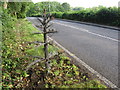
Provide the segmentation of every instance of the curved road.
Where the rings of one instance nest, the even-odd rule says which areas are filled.
[[[100,27],[93,26],[81,24],[80,23],[70,22],[59,20],[53,20],[52,23],[54,23],[53,26],[58,32],[57,34],[54,34],[52,38],[55,40],[67,49],[78,57],[95,70],[99,72],[102,75],[115,84],[118,85],[118,42],[120,42],[118,39],[118,33],[119,31],[109,29]],[[33,17],[28,17],[27,19],[31,21],[33,24],[38,25],[39,25],[37,18]]]

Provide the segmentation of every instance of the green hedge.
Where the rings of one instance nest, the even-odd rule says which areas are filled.
[[[120,9],[119,11],[117,7],[110,7],[108,8],[104,7],[100,6],[102,7],[90,8],[89,8],[82,10],[78,11],[66,12],[62,13],[64,12],[53,12],[52,15],[57,18],[68,19],[72,20],[76,20],[80,21],[89,22],[101,24],[116,26],[120,26],[120,23],[118,19],[120,18]]]
[[[52,15],[57,18],[62,18],[63,12],[52,12]]]

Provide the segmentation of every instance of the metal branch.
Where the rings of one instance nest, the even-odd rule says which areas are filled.
[[[32,35],[37,34],[43,34],[43,32],[33,32]]]
[[[35,46],[36,48],[44,45],[45,44],[40,44]]]
[[[33,65],[44,60],[45,59],[39,59],[37,60],[36,60],[28,65],[25,71],[28,71],[31,67]]]
[[[46,27],[47,28],[48,28],[54,24],[51,24]]]
[[[42,23],[40,24],[44,25],[43,21],[39,18],[36,18]]]
[[[27,42],[30,44],[44,44],[44,42],[36,41],[34,42]]]
[[[47,25],[51,20],[52,19],[48,19],[46,22]]]
[[[46,33],[56,33],[59,32],[53,29],[49,29]]]
[[[49,41],[48,44],[53,46],[53,41]]]
[[[59,31],[49,31],[46,33],[57,33]]]
[[[44,27],[41,25],[36,25],[36,27],[40,28]]]

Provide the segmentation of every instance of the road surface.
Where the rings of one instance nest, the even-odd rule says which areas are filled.
[[[118,39],[118,32],[120,31],[105,28],[93,26],[81,24],[80,23],[70,22],[59,20],[53,20],[52,23],[54,23],[52,27],[53,28],[54,28],[59,32],[51,37],[67,49],[78,57],[91,67],[102,75],[109,80],[115,84],[118,85],[118,42],[120,42]],[[39,21],[34,17],[28,17],[28,21],[29,19],[33,24],[38,25],[39,25]]]

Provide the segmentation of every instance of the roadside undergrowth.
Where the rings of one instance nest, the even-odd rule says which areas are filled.
[[[17,19],[19,20],[10,17],[10,16],[7,15],[2,18],[3,25],[3,29],[2,40],[3,38],[2,45],[2,87],[5,88],[107,88],[105,85],[101,84],[99,80],[95,78],[91,78],[91,75],[88,73],[84,72],[78,67],[72,63],[71,64],[71,59],[66,56],[58,47],[49,46],[49,52],[52,53],[60,52],[61,54],[55,55],[53,59],[49,60],[51,61],[51,68],[49,71],[48,75],[44,75],[45,69],[45,61],[39,62],[32,66],[28,72],[25,71],[26,67],[32,62],[38,59],[33,57],[36,56],[44,57],[43,48],[44,47],[37,47],[37,45],[27,43],[30,42],[39,41],[43,41],[43,35],[32,35],[33,32],[38,32],[38,30],[32,26],[32,24],[25,19]],[[7,21],[6,19],[7,17]]]

